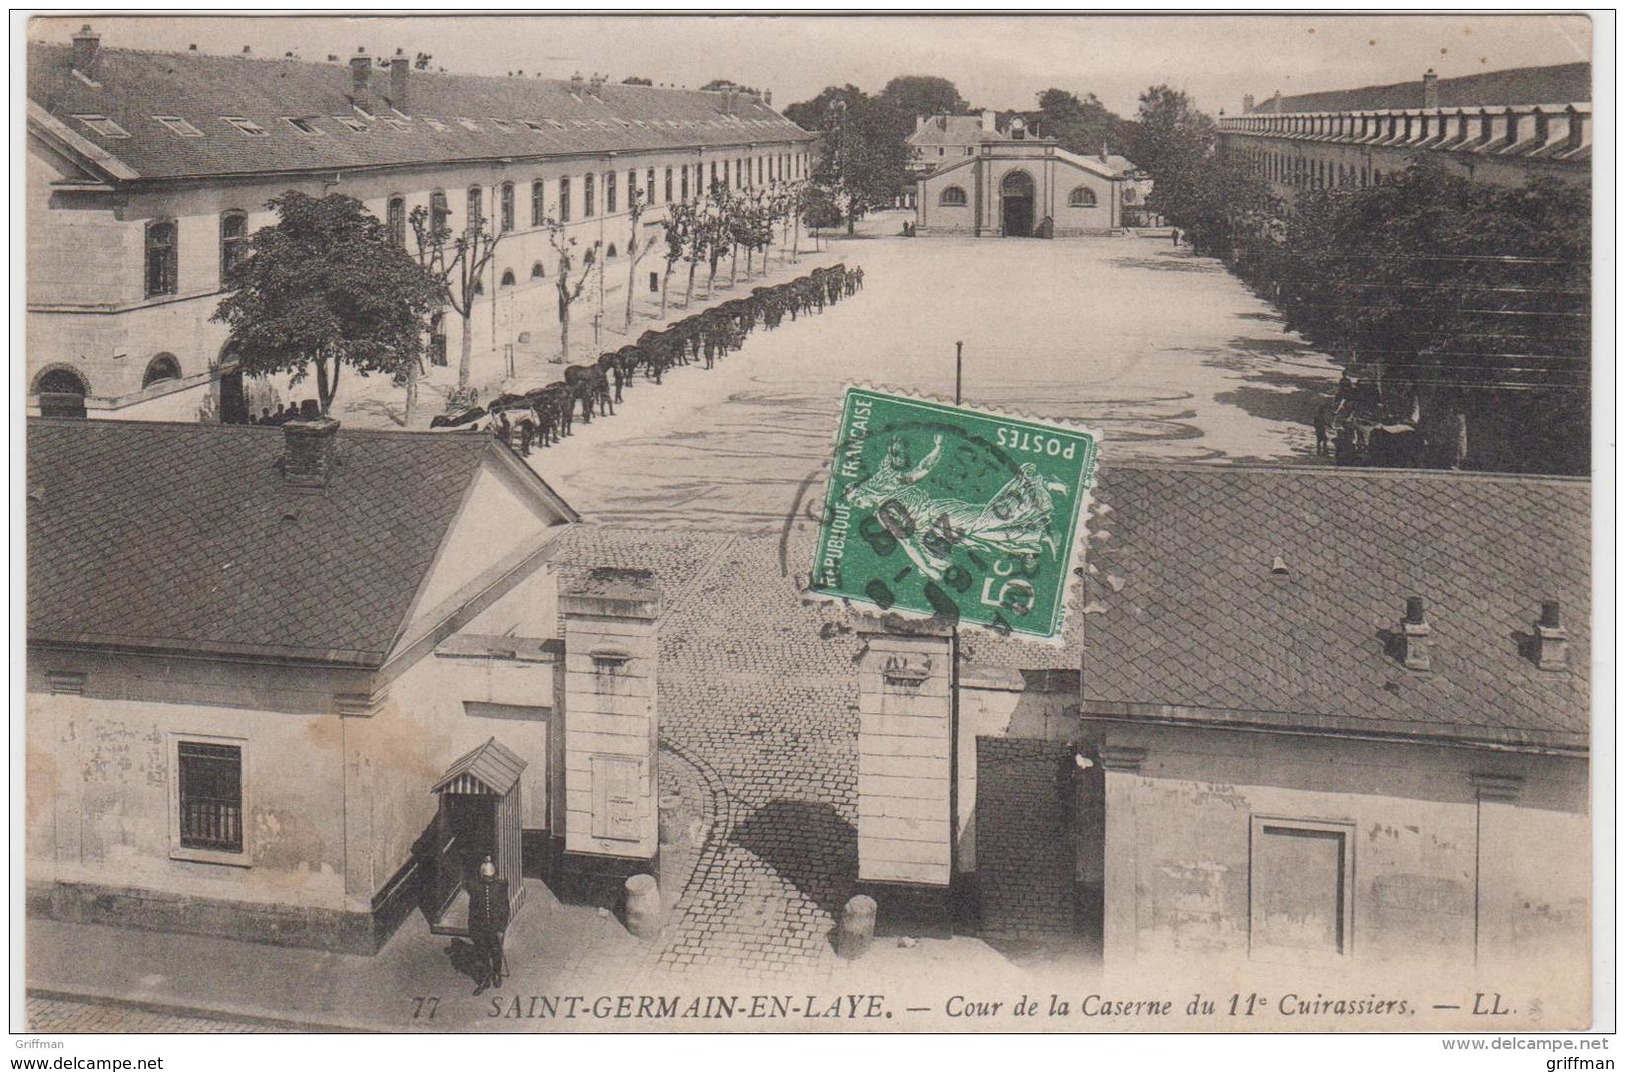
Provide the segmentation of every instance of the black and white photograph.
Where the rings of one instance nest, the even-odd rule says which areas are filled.
[[[1614,1015],[1614,13],[1186,12],[184,13],[12,12],[12,1035],[46,1069],[84,1035],[394,1035],[867,1033],[1332,1034],[1566,1039],[1509,1067],[1605,1068]]]

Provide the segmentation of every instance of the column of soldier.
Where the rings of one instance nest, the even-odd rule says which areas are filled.
[[[571,433],[578,405],[582,422],[614,414],[614,405],[622,401],[623,391],[633,385],[640,371],[645,380],[658,384],[673,366],[701,363],[710,370],[722,356],[741,347],[748,335],[759,323],[769,330],[777,328],[787,313],[792,321],[803,315],[809,315],[862,290],[864,270],[838,264],[785,283],[752,289],[751,295],[730,300],[661,328],[645,332],[636,342],[603,354],[592,364],[566,366],[562,380],[519,394],[502,394],[487,406],[452,415],[435,416],[430,427],[437,431],[485,431],[495,435],[524,456]]]

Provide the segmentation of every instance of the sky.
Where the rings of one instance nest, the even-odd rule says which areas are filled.
[[[1110,109],[1131,117],[1142,90],[1161,82],[1189,92],[1204,111],[1238,113],[1243,95],[1290,94],[1416,80],[1430,67],[1444,78],[1484,71],[1591,59],[1592,26],[1585,16],[1458,14],[1423,16],[1365,15],[871,16],[662,16],[164,17],[92,16],[105,46],[236,54],[249,44],[256,55],[280,56],[289,49],[308,61],[352,54],[362,45],[375,54],[429,52],[435,66],[454,72],[502,75],[515,70],[565,79],[573,73],[650,77],[656,83],[697,87],[718,77],[770,91],[776,108],[810,98],[826,85],[851,83],[872,94],[899,73],[946,76],[974,107],[1030,108],[1049,86],[1098,96]],[[29,38],[66,41],[84,18],[35,18]]]

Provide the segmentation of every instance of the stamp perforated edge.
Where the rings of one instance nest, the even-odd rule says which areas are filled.
[[[965,623],[965,627],[1003,639],[1064,649],[1067,645],[1067,629],[1073,613],[1083,613],[1083,608],[1073,611],[1072,600],[1086,596],[1086,550],[1094,516],[1094,489],[1101,471],[1104,437],[1098,429],[1077,421],[1037,416],[994,406],[959,403],[926,392],[863,382],[842,384],[831,445],[830,472],[824,483],[823,501],[827,504],[836,472],[833,462],[841,446],[841,433],[849,395],[852,391],[868,392],[991,417],[1087,435],[1094,439],[1095,449],[1089,482],[1080,489],[1076,508],[1077,527],[1067,553],[1058,619],[1053,637],[1013,631],[1004,633],[978,623]],[[838,605],[856,615],[882,620],[888,617],[919,621],[932,621],[933,615],[905,608],[883,610],[844,595],[825,592],[798,581],[801,597]],[[813,545],[813,561],[808,564],[808,580],[816,566],[818,550],[822,544],[822,521]]]

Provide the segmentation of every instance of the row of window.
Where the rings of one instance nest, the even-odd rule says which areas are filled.
[[[633,127],[674,129],[725,128],[742,123],[763,127],[786,126],[788,121],[763,119],[661,120],[626,120],[596,119],[546,120],[454,117],[450,121],[469,131],[479,132],[481,121],[504,133],[527,130],[541,133],[572,128],[610,130]],[[328,132],[315,125],[315,119],[331,119],[352,133],[366,133],[382,124],[399,131],[409,131],[414,118],[437,132],[448,132],[451,128],[447,122],[433,117],[412,117],[399,113],[375,116],[358,110],[359,115],[305,116],[283,116],[279,118],[295,131],[307,136],[323,136]],[[133,136],[115,120],[103,114],[79,113],[72,116],[94,133],[107,138],[124,139]],[[172,115],[153,115],[153,119],[173,134],[190,138],[205,137],[205,132],[186,118]],[[263,125],[245,116],[228,115],[216,117],[246,137],[267,137],[271,134]]]
[[[1070,191],[1067,201],[1068,207],[1077,208],[1085,208],[1096,207],[1098,203],[1097,194],[1087,186],[1078,186]],[[943,189],[939,197],[939,205],[946,207],[965,207],[968,203],[966,192],[961,186],[952,185]]]
[[[1314,189],[1333,187],[1369,186],[1383,182],[1383,172],[1379,169],[1372,169],[1368,161],[1362,161],[1359,166],[1267,151],[1259,150],[1247,153],[1246,157],[1256,172],[1277,184]]]
[[[178,231],[174,220],[156,220],[147,226],[145,246],[145,293],[148,298],[178,294]],[[786,153],[748,159],[710,162],[710,180],[739,190],[760,182],[774,182],[806,174],[806,155]],[[663,185],[657,185],[657,168],[647,168],[640,188],[637,168],[626,171],[626,198],[644,197],[646,205],[666,203],[704,193],[705,164],[664,168]],[[220,216],[220,269],[222,278],[249,253],[248,217],[244,211],[230,210]],[[386,226],[391,240],[403,247],[407,244],[408,214],[404,195],[394,195],[387,201]],[[497,187],[496,229],[503,234],[516,229],[515,183],[506,182]],[[621,210],[622,189],[617,172],[606,172],[602,179],[603,212],[612,215]],[[530,186],[530,227],[544,226],[547,218],[544,181],[536,178]],[[598,215],[598,177],[590,172],[581,178],[583,219]],[[572,177],[558,179],[558,219],[562,224],[573,220]],[[433,227],[446,227],[450,212],[445,191],[432,192],[429,207]],[[483,187],[476,185],[467,189],[467,220],[486,220]]]

